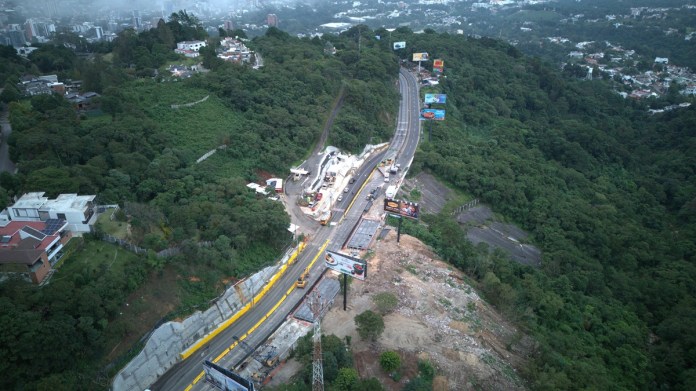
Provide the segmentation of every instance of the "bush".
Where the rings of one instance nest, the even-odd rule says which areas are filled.
[[[392,311],[397,307],[398,303],[398,298],[393,294],[389,292],[382,292],[377,294],[372,298],[377,307],[377,309],[383,316]]]
[[[367,310],[356,316],[354,320],[357,326],[357,330],[362,339],[376,340],[381,335],[384,330],[384,322],[381,315],[371,311]]]
[[[435,369],[430,361],[424,360],[419,360],[418,365],[420,376],[427,381],[430,382],[432,381],[435,375]]]
[[[400,357],[396,352],[392,351],[385,351],[380,355],[379,362],[381,367],[384,371],[388,373],[392,372],[396,370],[401,366]]]

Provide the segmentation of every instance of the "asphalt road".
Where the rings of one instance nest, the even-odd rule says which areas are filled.
[[[267,294],[264,298],[254,305],[252,309],[205,346],[186,360],[177,364],[162,376],[150,389],[154,390],[186,390],[202,371],[203,360],[212,360],[236,342],[233,337],[241,337],[271,310],[294,283],[302,272],[315,257],[319,257],[321,249],[328,240],[327,249],[335,250],[340,249],[360,217],[368,201],[365,197],[371,189],[383,183],[382,175],[371,175],[374,169],[387,153],[397,152],[397,161],[404,168],[410,165],[419,139],[420,127],[418,118],[419,108],[419,100],[417,82],[415,76],[402,69],[399,76],[399,87],[402,98],[400,105],[395,135],[387,151],[373,156],[361,167],[356,176],[357,180],[353,187],[363,191],[355,195],[355,200],[351,206],[352,197],[347,195],[334,208],[335,212],[329,226],[318,228],[305,249],[300,255],[295,263]],[[268,319],[244,341],[253,347],[257,347],[284,322],[287,316],[310,289],[295,289]],[[243,349],[236,347],[217,363],[225,368],[232,368],[239,364],[247,354]],[[310,273],[310,283],[316,281],[322,273],[324,268],[323,262],[317,261]],[[188,389],[195,390],[213,389],[201,380]]]

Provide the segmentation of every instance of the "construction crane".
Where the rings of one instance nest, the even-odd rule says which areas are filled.
[[[276,353],[277,347],[272,347],[271,351],[266,354],[265,356],[259,357],[254,348],[253,348],[245,342],[240,339],[236,336],[233,336],[233,338],[238,344],[241,347],[248,353],[249,353],[252,358],[260,363],[265,366],[272,368],[277,364],[278,360]]]

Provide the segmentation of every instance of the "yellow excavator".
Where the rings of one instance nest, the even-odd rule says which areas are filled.
[[[307,267],[300,276],[296,282],[296,287],[299,288],[305,288],[306,286],[307,281],[306,281],[309,274],[309,270]]]

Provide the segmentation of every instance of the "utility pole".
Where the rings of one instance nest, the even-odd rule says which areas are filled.
[[[314,317],[314,329],[313,340],[314,344],[313,355],[313,368],[312,391],[324,391],[323,368],[322,360],[321,337],[321,330],[320,323],[322,308],[321,297],[319,293],[315,290],[309,299],[309,305]]]

